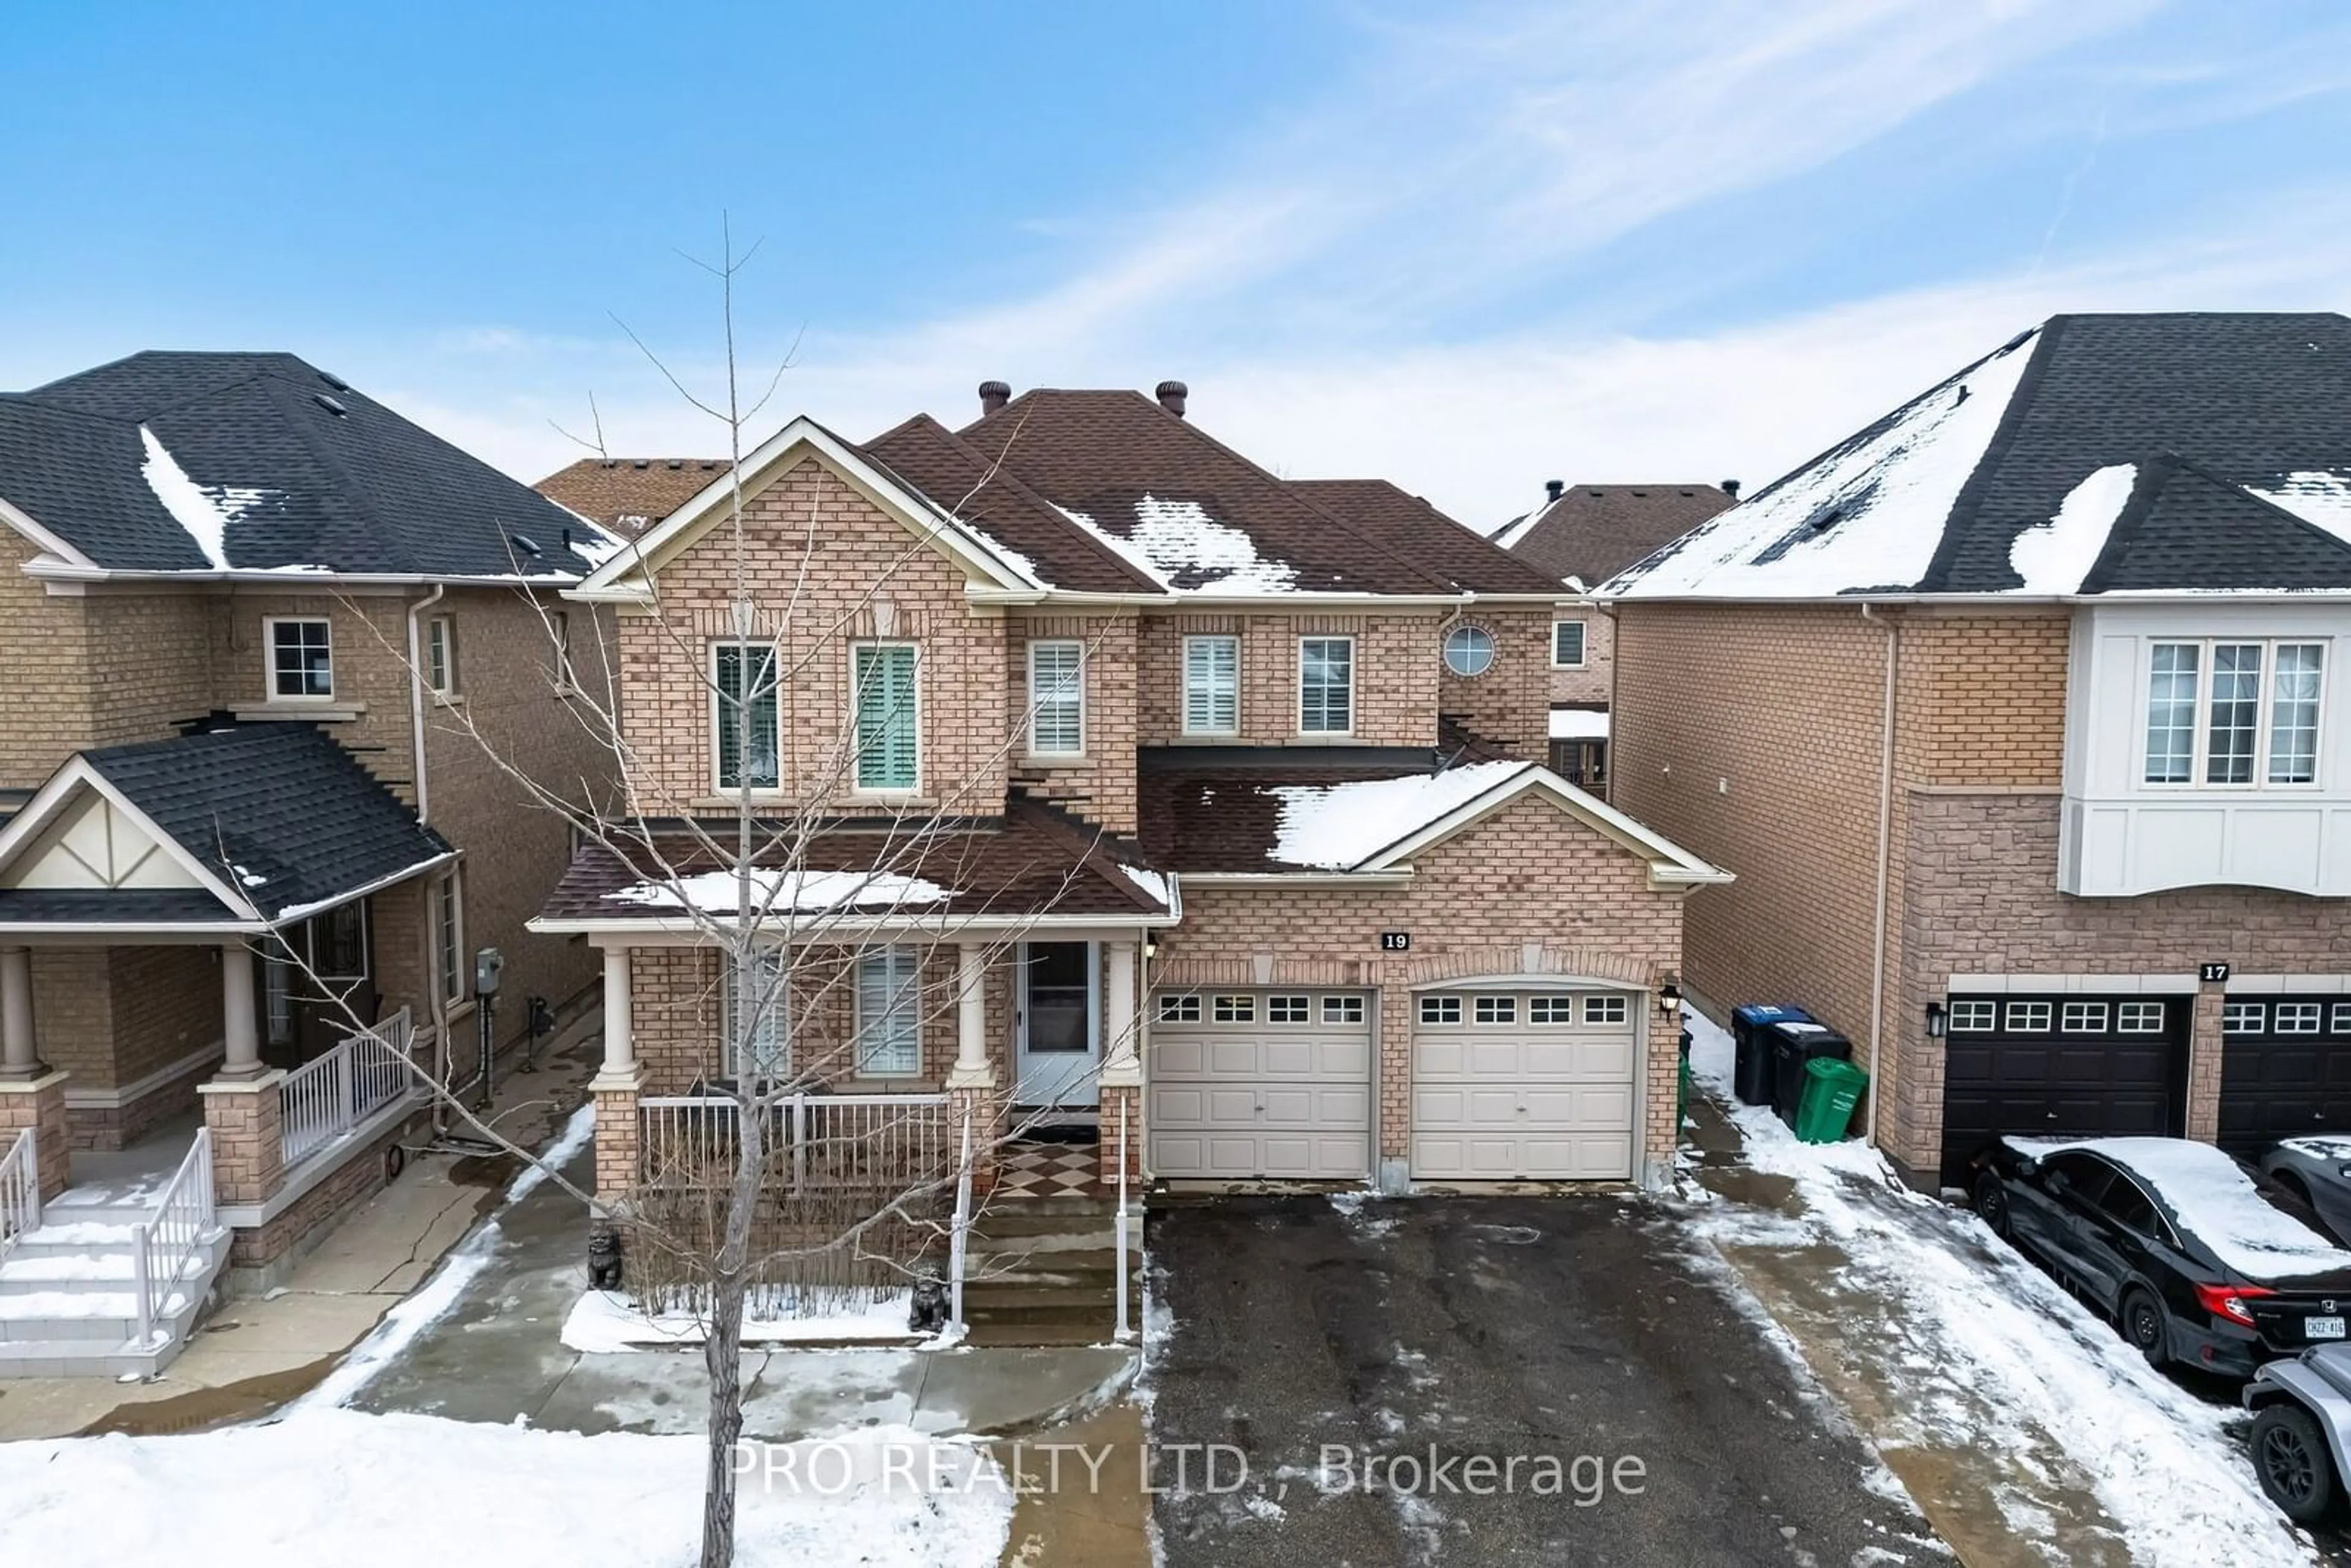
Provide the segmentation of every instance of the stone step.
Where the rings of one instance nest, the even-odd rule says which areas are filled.
[[[1115,1250],[1103,1249],[1029,1254],[1008,1254],[971,1260],[966,1281],[967,1292],[1018,1288],[1071,1288],[1104,1291],[1113,1291],[1118,1270]],[[1129,1251],[1127,1271],[1131,1280],[1139,1281],[1143,1273],[1140,1251]]]
[[[68,1339],[31,1343],[0,1341],[0,1380],[61,1377],[152,1377],[176,1354],[176,1344],[162,1344],[141,1351],[126,1341]]]
[[[1116,1239],[1113,1229],[1044,1235],[998,1237],[974,1235],[967,1239],[967,1256],[973,1258],[1020,1258],[1056,1254],[1103,1252],[1115,1250]],[[1130,1232],[1130,1250],[1140,1252],[1140,1237]]]
[[[990,1235],[1023,1235],[1047,1233],[1099,1223],[1106,1226],[1117,1211],[1115,1199],[1080,1197],[993,1198],[977,1210],[973,1228]]]
[[[981,1348],[1050,1348],[1107,1344],[1113,1343],[1111,1315],[1107,1309],[1092,1321],[1056,1323],[1005,1322],[967,1319],[966,1344]]]
[[[13,1251],[0,1266],[0,1300],[33,1293],[109,1293],[127,1291],[136,1278],[137,1262],[130,1247],[117,1250],[44,1251],[27,1256]],[[200,1278],[211,1270],[212,1258],[202,1249],[186,1260],[180,1277],[184,1280]]]

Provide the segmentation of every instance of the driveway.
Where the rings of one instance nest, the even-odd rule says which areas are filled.
[[[1949,1557],[1875,1456],[1774,1343],[1772,1331],[1709,1250],[1686,1240],[1664,1207],[1635,1197],[1424,1198],[1392,1201],[1254,1196],[1153,1211],[1155,1343],[1148,1371],[1164,1553],[1171,1568],[1508,1563],[1828,1564],[1946,1562]]]

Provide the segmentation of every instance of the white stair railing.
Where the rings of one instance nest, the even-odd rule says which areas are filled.
[[[42,1211],[36,1129],[26,1127],[18,1133],[5,1156],[0,1156],[0,1257],[5,1257],[23,1234],[40,1227]]]
[[[390,1019],[350,1037],[320,1057],[288,1073],[279,1087],[281,1124],[281,1168],[289,1169],[329,1146],[377,1112],[405,1095],[413,1087],[410,1059],[413,1047],[413,1027],[410,1009],[403,1009]]]
[[[972,1217],[974,1168],[973,1164],[973,1118],[968,1105],[964,1112],[956,1208],[950,1239],[949,1331],[959,1336],[965,1329],[964,1301],[967,1259],[967,1240]]]
[[[1120,1102],[1117,1148],[1117,1204],[1114,1221],[1116,1260],[1114,1341],[1123,1343],[1134,1338],[1130,1319],[1129,1282],[1130,1220],[1128,1176],[1129,1103],[1123,1095]]]
[[[180,1166],[156,1203],[152,1218],[133,1228],[132,1258],[139,1346],[143,1349],[152,1344],[155,1321],[174,1312],[173,1293],[192,1287],[182,1279],[188,1262],[216,1232],[214,1207],[214,1176],[209,1130],[200,1128]]]

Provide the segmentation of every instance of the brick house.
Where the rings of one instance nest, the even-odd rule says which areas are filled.
[[[624,843],[583,850],[536,925],[594,943],[605,957],[608,1062],[598,1080],[600,1186],[614,1195],[664,1163],[653,1143],[698,1092],[748,1072],[858,1096],[943,1101],[981,1132],[1047,1126],[1083,1153],[1078,1182],[1116,1164],[1168,1182],[1657,1179],[1671,1160],[1676,1051],[1660,998],[1677,998],[1683,900],[1722,875],[1542,767],[1556,583],[1399,491],[1283,482],[1189,423],[1183,392],[1009,391],[987,383],[979,419],[956,431],[920,415],[859,446],[799,419],[745,459],[739,548],[725,473],[569,595],[618,613],[622,727],[638,762]],[[792,807],[818,808],[820,831],[757,859],[760,929],[801,948],[823,994],[780,1002],[747,1030],[721,1027],[747,991],[706,921],[735,921],[739,888],[702,849],[747,789],[777,826]],[[737,550],[760,602],[753,628],[733,612]]]
[[[1734,480],[1719,486],[1687,484],[1573,485],[1551,480],[1542,505],[1503,524],[1488,536],[1497,544],[1568,587],[1577,598],[1556,616],[1552,628],[1549,757],[1552,770],[1595,793],[1605,793],[1608,779],[1609,706],[1614,687],[1614,625],[1608,611],[1588,591],[1734,503],[1738,486]]]
[[[2330,692],[2351,632],[2351,320],[2330,315],[2059,316],[2017,339],[1603,587],[1618,620],[1616,801],[1740,874],[1733,888],[1694,904],[1686,937],[1691,983],[1715,1002],[1797,1001],[1849,1034],[1878,1078],[1874,1132],[1912,1178],[1931,1185],[1998,1132],[2174,1134],[2244,1147],[2351,1118],[2351,730]]]
[[[423,1101],[387,1050],[470,1065],[481,1014],[473,988],[475,949],[504,954],[502,1040],[526,1026],[525,998],[592,1002],[595,956],[524,928],[569,855],[561,817],[535,811],[463,728],[589,782],[611,771],[574,712],[580,685],[601,685],[593,616],[558,599],[615,540],[290,354],[144,353],[0,400],[0,655],[9,714],[0,731],[0,1155],[30,1126],[49,1218],[137,1222],[172,1179],[228,1227],[237,1279],[266,1284],[344,1210],[375,1191]],[[579,653],[562,681],[554,637],[577,625]],[[102,1361],[79,1333],[69,1360]]]

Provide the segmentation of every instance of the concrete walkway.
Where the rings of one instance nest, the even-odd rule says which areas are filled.
[[[115,1431],[154,1433],[197,1430],[255,1418],[308,1389],[427,1274],[500,1197],[517,1162],[418,1152],[399,1180],[343,1221],[298,1267],[286,1287],[265,1297],[231,1300],[202,1326],[186,1351],[158,1379],[123,1384],[88,1378],[0,1382],[0,1441]],[[541,1146],[585,1099],[584,1084],[601,1056],[601,1018],[592,1011],[545,1047],[536,1074],[507,1073],[493,1107],[493,1124],[525,1146]]]

